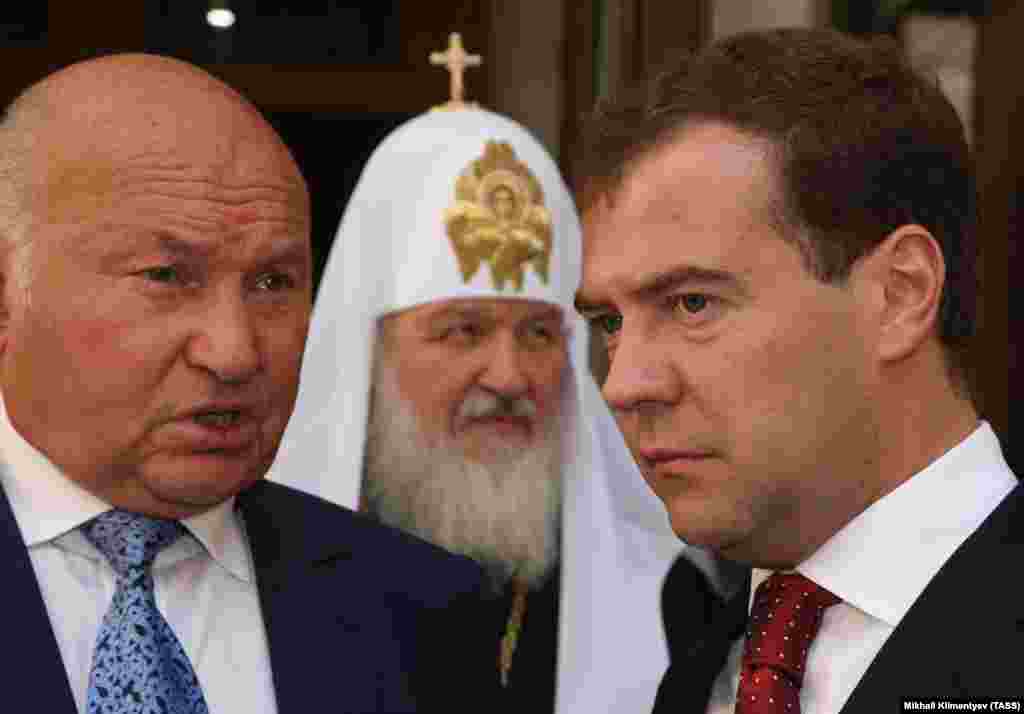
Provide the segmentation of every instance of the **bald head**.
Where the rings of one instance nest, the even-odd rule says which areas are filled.
[[[89,208],[82,192],[98,195],[107,192],[119,167],[135,165],[189,167],[197,179],[232,180],[232,172],[286,177],[293,185],[294,201],[308,203],[303,179],[286,147],[256,109],[238,93],[199,68],[171,58],[139,54],[110,56],[75,64],[45,79],[27,91],[18,102],[31,109],[26,113],[37,149],[32,153],[26,178],[35,202],[28,210],[54,219],[75,202],[74,211]]]
[[[264,474],[291,409],[311,306],[310,205],[305,183],[286,146],[253,106],[232,89],[196,67],[165,57],[129,54],[84,61],[53,74],[24,92],[9,110],[0,129],[0,180],[6,195],[0,202],[0,385],[11,422],[26,439],[75,480],[111,504],[146,513],[179,517],[218,503]],[[250,407],[235,434],[245,445],[217,460],[209,459],[209,439],[224,439],[223,433],[178,415],[227,394]]]

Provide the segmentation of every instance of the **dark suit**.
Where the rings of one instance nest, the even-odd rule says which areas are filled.
[[[1017,486],[941,568],[884,644],[842,709],[842,714],[870,714],[900,711],[903,698],[920,698],[1021,697],[1024,693],[1024,680],[1020,675],[1020,657],[1024,644],[1024,487]],[[654,714],[704,713],[712,682],[724,664],[723,633],[735,631],[737,612],[745,612],[747,592],[729,608],[715,602],[699,573],[685,563],[676,563],[665,585],[672,589],[671,603],[664,608],[672,662],[659,690]]]
[[[282,714],[317,712],[401,714],[417,712],[486,711],[497,686],[493,662],[479,653],[491,650],[482,622],[482,572],[469,560],[449,555],[433,546],[344,509],[285,487],[262,481],[237,498],[250,543],[269,648],[278,711]],[[4,563],[3,598],[8,626],[0,650],[0,670],[5,685],[0,690],[0,711],[75,712],[74,700],[29,557],[5,495],[0,491],[0,563]]]
[[[1024,642],[1024,488],[1017,486],[969,539],[945,563],[885,643],[842,710],[843,714],[899,710],[901,698],[936,698],[1020,696],[1024,693],[1020,662]]]
[[[662,589],[662,611],[669,651],[670,663],[659,687],[653,710],[655,714],[704,714],[713,682],[724,665],[732,642],[745,631],[750,589],[749,569],[736,574],[741,582],[739,590],[726,603],[715,594],[703,573],[686,556],[679,556],[669,571]]]

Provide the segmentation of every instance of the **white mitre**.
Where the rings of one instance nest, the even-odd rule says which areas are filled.
[[[481,109],[428,112],[399,127],[380,144],[366,166],[345,211],[319,289],[303,363],[298,401],[269,478],[354,509],[359,506],[376,321],[385,314],[431,301],[473,297],[541,300],[561,306],[570,332],[571,377],[567,374],[563,398],[564,438],[562,568],[557,693],[557,714],[629,713],[650,711],[669,658],[660,615],[660,586],[672,562],[685,547],[670,530],[665,510],[643,481],[587,368],[587,328],[573,311],[573,297],[580,278],[581,244],[579,217],[555,163],[534,137],[513,121]],[[491,200],[500,192],[504,205]]]

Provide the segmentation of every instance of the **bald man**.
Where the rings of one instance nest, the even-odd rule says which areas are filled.
[[[483,577],[475,564],[309,496],[263,480],[293,406],[311,306],[309,199],[303,179],[287,148],[251,104],[203,71],[172,59],[123,54],[76,64],[27,89],[8,109],[0,125],[0,558],[3,564],[7,629],[0,665],[6,685],[0,709],[51,712],[448,712],[486,696],[491,668],[461,657],[485,649],[472,639]]]

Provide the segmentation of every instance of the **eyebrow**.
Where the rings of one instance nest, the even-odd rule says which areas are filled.
[[[446,320],[457,319],[494,321],[496,318],[493,310],[483,307],[456,304],[450,305],[427,317],[428,323],[432,325]],[[561,319],[563,315],[561,307],[552,305],[540,311],[525,316],[517,320],[517,323]]]
[[[530,321],[540,321],[562,319],[563,315],[563,311],[559,306],[552,305],[543,310],[523,317],[519,322]]]
[[[686,265],[660,272],[650,274],[631,281],[632,285],[626,289],[626,297],[642,302],[649,301],[689,283],[697,283],[719,285],[745,296],[749,294],[746,283],[734,273],[722,270]],[[580,289],[576,294],[574,304],[575,310],[581,314],[590,313],[610,307],[609,303],[598,298],[591,298]]]
[[[205,256],[213,253],[216,248],[182,239],[163,231],[156,233],[141,231],[133,227],[104,224],[98,227],[78,247],[86,247],[93,242],[113,233],[119,234],[123,239],[113,245],[105,246],[102,259],[106,262],[115,262],[127,259],[156,250],[183,260],[192,259],[197,256]]]
[[[491,317],[487,311],[476,307],[457,305],[451,305],[431,314],[427,318],[429,323],[433,323],[450,319],[486,319]]]
[[[288,239],[283,238],[274,240],[262,246],[255,246],[260,263],[306,263],[307,250],[304,240]],[[156,242],[160,249],[171,255],[185,259],[208,256],[213,254],[223,247],[221,243],[210,244],[183,239],[168,233],[158,233],[156,237]]]
[[[191,258],[198,255],[211,255],[215,250],[216,247],[182,239],[167,233],[158,233],[156,236],[156,242],[161,250],[177,257],[187,258]]]

